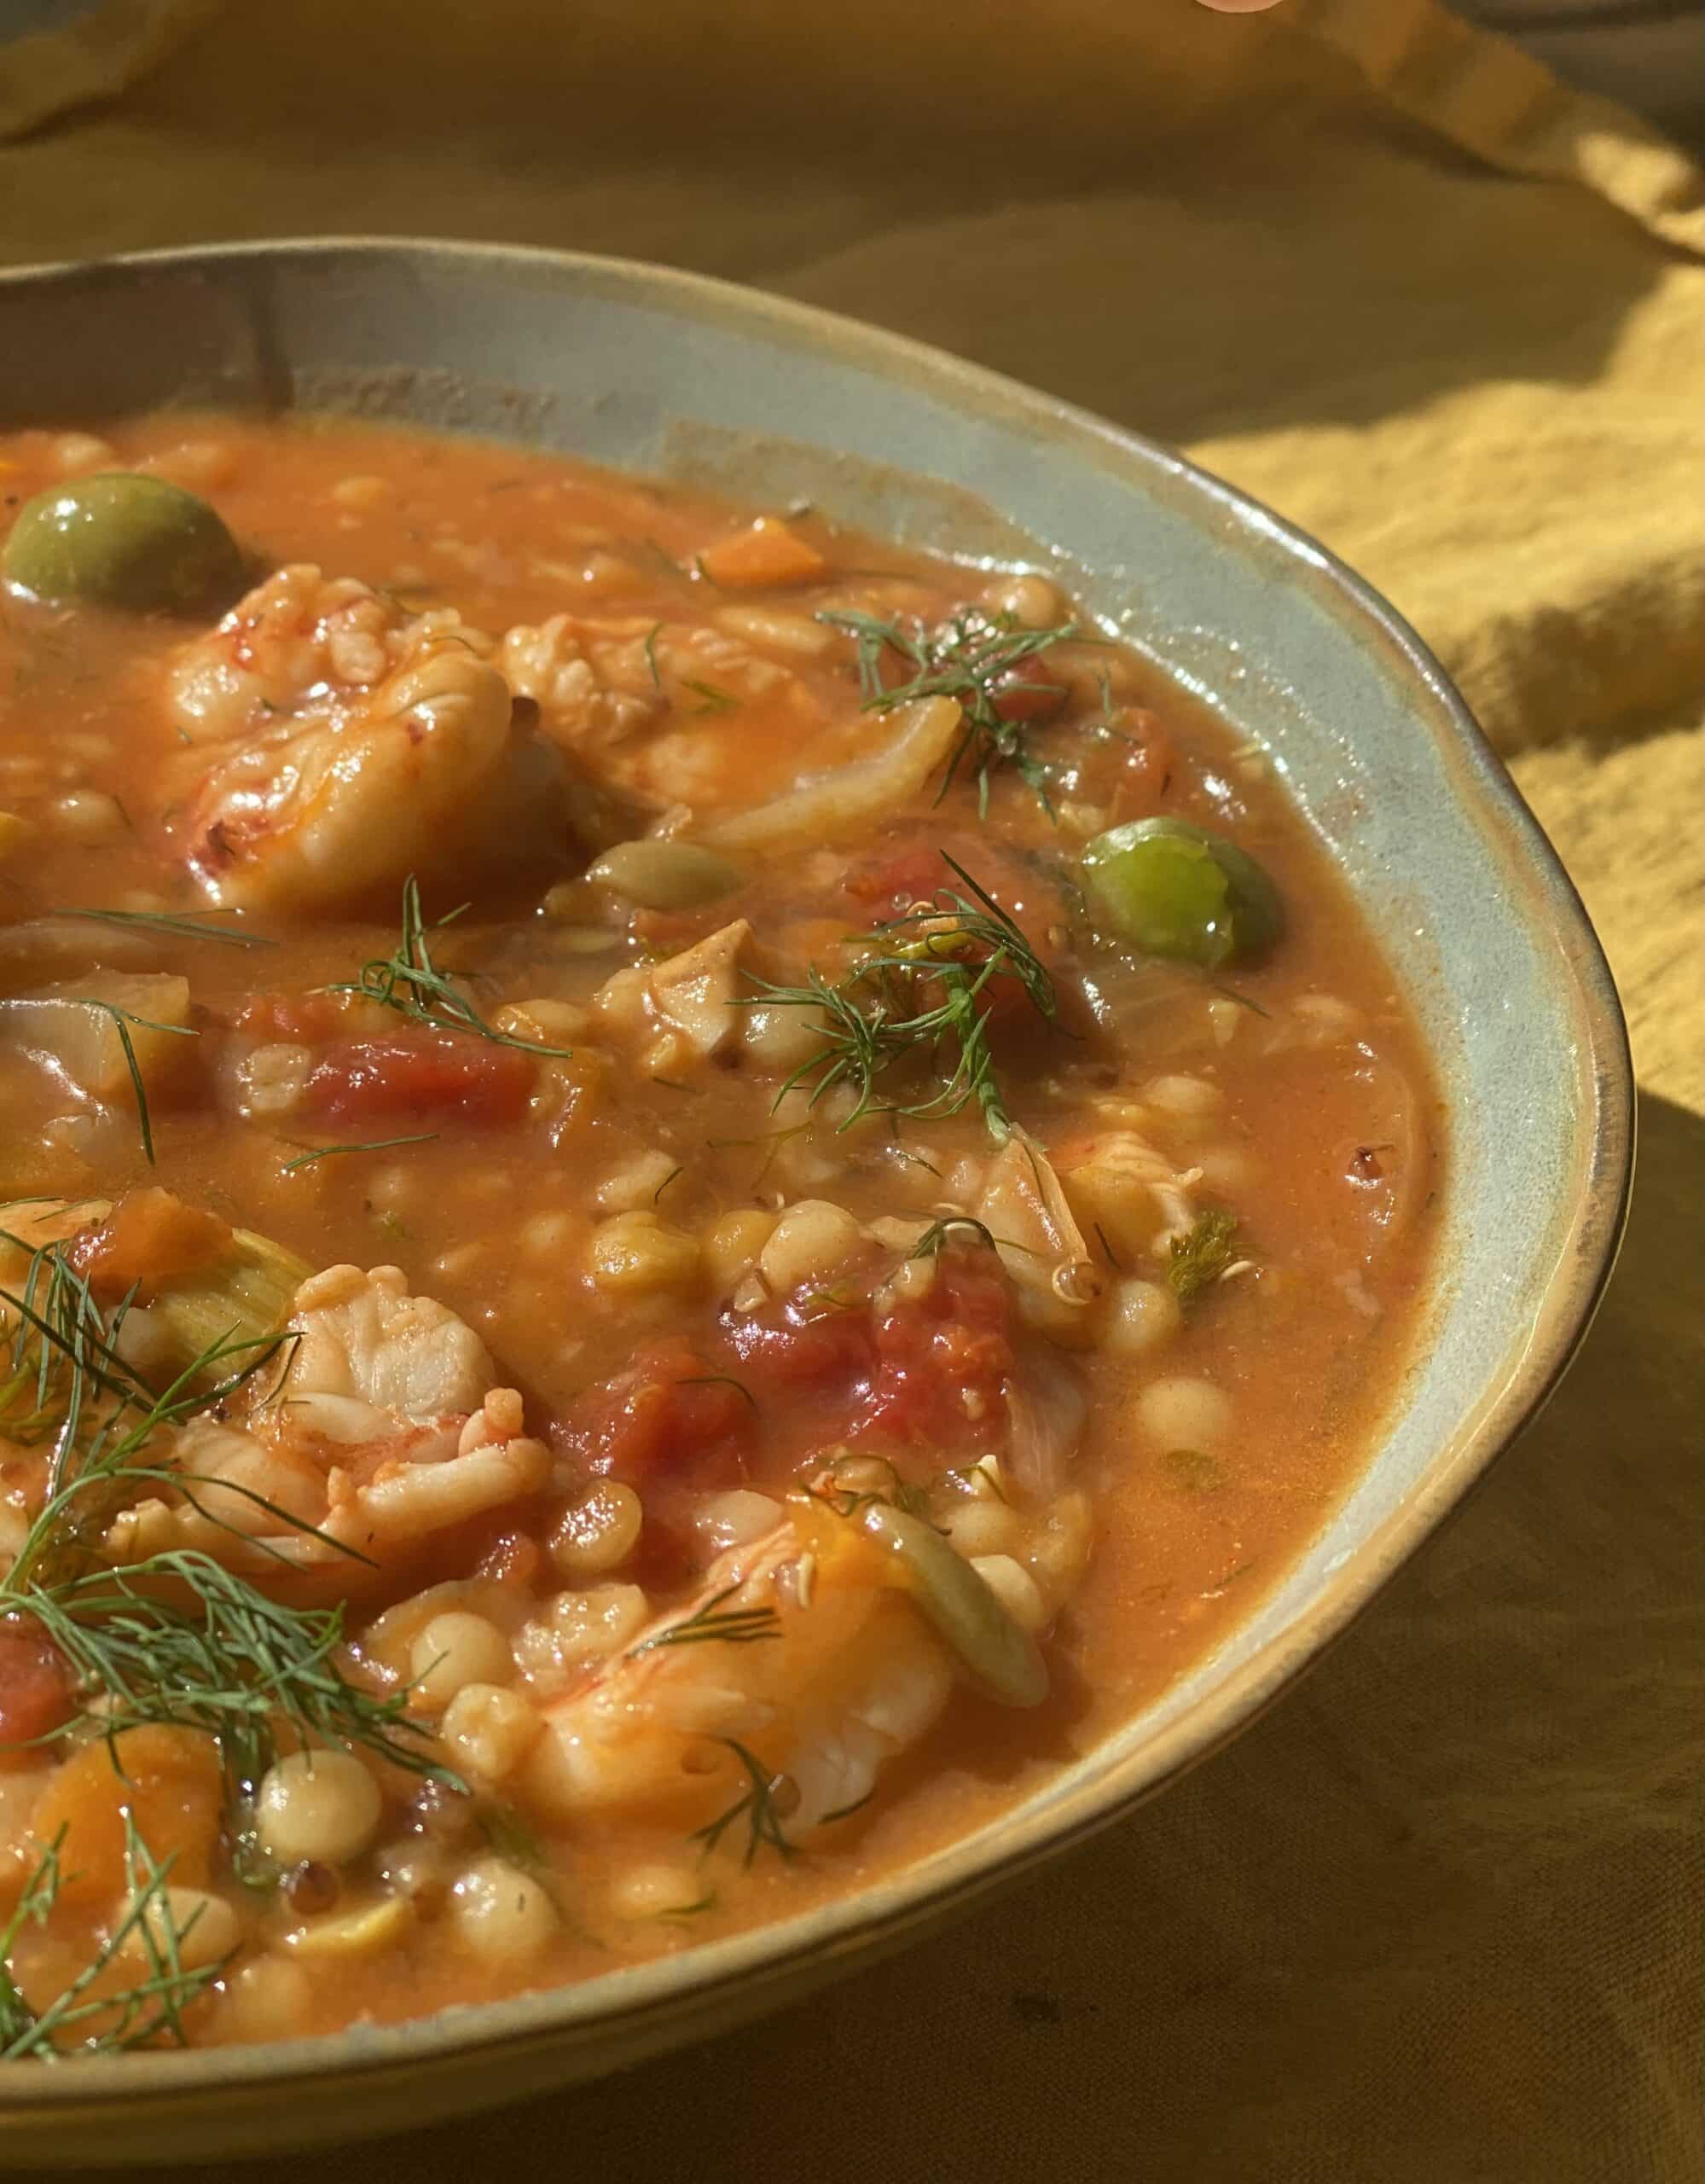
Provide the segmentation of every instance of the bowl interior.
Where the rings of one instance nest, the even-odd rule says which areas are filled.
[[[792,1966],[826,1966],[1106,1818],[1231,1733],[1371,1596],[1539,1403],[1578,1339],[1614,1250],[1626,1191],[1630,1110],[1627,1052],[1609,977],[1571,887],[1438,670],[1390,612],[1309,541],[1163,451],[986,375],[873,332],[691,277],[604,262],[473,247],[284,245],[163,256],[1,281],[0,420],[72,421],[161,403],[328,407],[508,438],[774,501],[807,497],[837,516],[907,540],[1054,570],[1118,632],[1268,747],[1401,973],[1435,1059],[1452,1118],[1437,1292],[1410,1370],[1366,1472],[1246,1623],[1142,1715],[996,1824],[854,1900],[676,1961],[401,2029],[273,2049],[119,2061],[52,2073],[49,2087],[0,2087],[27,2140],[30,2116],[95,2104],[119,2086],[134,2100],[363,2066],[384,2073],[501,2043],[546,2056],[530,2082],[590,2068],[685,2030],[737,1984],[767,1993]]]

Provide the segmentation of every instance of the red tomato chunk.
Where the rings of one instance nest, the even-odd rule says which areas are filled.
[[[1005,1420],[1004,1383],[1013,1369],[1010,1303],[1005,1276],[990,1253],[945,1252],[929,1291],[879,1313],[867,1299],[818,1309],[794,1304],[751,1316],[728,1315],[725,1335],[763,1405],[768,1388],[813,1392],[819,1438],[940,1449],[997,1434]]]
[[[469,1037],[426,1031],[382,1040],[337,1042],[325,1049],[307,1080],[304,1108],[333,1123],[352,1124],[449,1118],[490,1124],[512,1123],[525,1115],[535,1081],[535,1062],[525,1053]]]
[[[640,1352],[627,1370],[582,1392],[552,1438],[592,1471],[641,1485],[670,1474],[690,1475],[696,1484],[732,1482],[744,1475],[745,1444],[754,1414],[751,1402],[741,1389],[702,1358],[683,1338],[659,1341]]]
[[[63,1726],[75,1711],[75,1690],[70,1667],[46,1635],[33,1626],[15,1621],[0,1622],[0,1760]]]

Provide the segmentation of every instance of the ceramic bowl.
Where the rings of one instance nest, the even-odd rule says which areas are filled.
[[[0,2071],[0,2158],[60,2162],[183,2158],[411,2125],[588,2077],[749,2017],[898,1944],[1128,1810],[1247,1723],[1367,1603],[1542,1403],[1583,1333],[1614,1256],[1630,1180],[1632,1092],[1624,1025],[1603,956],[1566,874],[1438,666],[1391,609],[1325,551],[1268,512],[1163,449],[937,351],[758,294],[656,267],[491,247],[307,241],[166,253],[0,276],[0,423],[75,422],[159,403],[326,407],[502,437],[778,502],[798,496],[879,532],[1053,570],[1125,636],[1271,750],[1296,799],[1347,875],[1412,997],[1439,1066],[1452,1118],[1439,1287],[1417,1354],[1360,1480],[1245,1623],[1156,1703],[989,1826],[825,1909],[565,1989],[289,2045],[124,2058]]]

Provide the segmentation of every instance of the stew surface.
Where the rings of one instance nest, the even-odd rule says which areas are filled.
[[[795,509],[752,513],[545,456],[343,423],[177,417],[0,438],[0,2053],[281,2037],[569,1980],[801,1909],[975,1828],[1140,1707],[1250,1610],[1362,1463],[1416,1333],[1444,1130],[1430,1071],[1395,980],[1269,763],[1079,615],[1048,578],[930,561]]]

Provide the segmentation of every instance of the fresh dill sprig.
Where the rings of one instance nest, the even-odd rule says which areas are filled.
[[[7,1609],[32,1618],[74,1672],[80,1686],[103,1694],[101,1727],[108,1736],[146,1723],[165,1723],[204,1732],[217,1738],[228,1776],[239,1787],[258,1782],[278,1753],[281,1721],[302,1748],[321,1741],[368,1751],[415,1774],[438,1774],[424,1748],[426,1732],[407,1717],[408,1690],[377,1694],[348,1680],[335,1664],[345,1637],[342,1606],[311,1610],[281,1606],[201,1550],[175,1548],[113,1568],[98,1567],[48,1588],[5,1591]]]
[[[985,1224],[970,1216],[954,1215],[938,1219],[921,1233],[908,1257],[913,1259],[937,1258],[948,1246],[956,1234],[964,1232],[971,1240],[991,1250],[995,1248],[996,1240]]]
[[[201,919],[235,914],[209,909],[184,915],[78,907],[55,913],[65,917],[109,923],[159,933],[167,937],[195,939],[243,948],[265,948],[278,944],[270,938],[261,934],[200,923]]]
[[[809,1497],[821,1502],[844,1519],[873,1504],[894,1507],[909,1514],[929,1518],[930,1501],[928,1490],[905,1478],[891,1459],[861,1456],[861,1464],[878,1464],[887,1472],[890,1483],[885,1489],[855,1488],[837,1484],[837,1464],[833,1461],[801,1490]]]
[[[844,1805],[824,1813],[819,1825],[828,1825],[852,1816],[869,1804],[876,1795],[875,1785],[859,1798]]]
[[[340,1154],[373,1153],[437,1141],[442,1134],[435,1130],[396,1136],[378,1141],[330,1144],[313,1148],[282,1164],[281,1173],[290,1173],[313,1165],[325,1159]]]
[[[226,1403],[288,1347],[290,1336],[219,1336],[157,1395],[134,1376],[114,1345],[129,1299],[103,1324],[84,1281],[56,1245],[38,1249],[19,1292],[0,1292],[0,1303],[19,1316],[13,1339],[14,1370],[28,1366],[25,1331],[33,1332],[48,1392],[38,1405],[61,1409],[46,1499],[0,1583],[0,1614],[30,1617],[52,1641],[84,1690],[102,1695],[105,1733],[152,1722],[200,1728],[217,1737],[233,1782],[252,1782],[271,1762],[281,1721],[304,1744],[316,1737],[367,1748],[414,1772],[439,1773],[409,1740],[422,1734],[405,1716],[407,1692],[379,1696],[345,1678],[335,1662],[345,1639],[341,1607],[310,1611],[283,1606],[200,1549],[172,1549],[113,1565],[96,1560],[97,1539],[118,1510],[143,1484],[175,1494],[200,1516],[228,1533],[238,1529],[207,1505],[212,1493],[267,1513],[295,1536],[339,1544],[251,1489],[150,1461],[157,1435]]]
[[[964,609],[933,630],[912,619],[884,621],[865,613],[840,610],[820,610],[816,619],[853,636],[865,710],[883,710],[925,697],[947,696],[960,703],[966,726],[948,764],[941,792],[943,796],[963,769],[977,781],[979,816],[986,816],[992,775],[1009,767],[1031,788],[1052,817],[1047,787],[1049,770],[1029,746],[1028,723],[1004,717],[999,701],[1015,670],[1057,643],[1076,638],[1079,631],[1072,623],[1040,630],[1026,629],[1010,614]],[[912,672],[898,683],[887,682],[884,660],[891,651]],[[1056,694],[1061,706],[1070,694],[1061,685],[1025,684]]]
[[[114,1025],[132,1087],[144,1155],[149,1165],[155,1165],[155,1153],[147,1089],[130,1034],[131,1027],[176,1036],[194,1037],[200,1035],[194,1026],[166,1024],[143,1018],[109,1001],[90,998],[85,1003],[109,1017]]]
[[[1203,1212],[1186,1234],[1172,1238],[1165,1279],[1181,1304],[1188,1305],[1221,1275],[1233,1262],[1238,1223],[1235,1217],[1220,1209]]]
[[[780,1612],[771,1605],[724,1610],[721,1606],[740,1589],[738,1581],[712,1596],[691,1615],[629,1648],[630,1658],[664,1647],[706,1642],[748,1643],[778,1638],[781,1635]]]
[[[740,702],[734,694],[708,682],[681,677],[681,688],[693,692],[701,701],[690,710],[696,715],[720,713],[736,709]]]
[[[655,651],[656,639],[664,625],[661,620],[652,625],[642,642],[641,650],[652,686],[660,692],[663,688],[663,679]]]
[[[201,1913],[199,1908],[179,1926],[168,1888],[175,1857],[155,1861],[126,1806],[123,1810],[127,1893],[120,1910],[93,1956],[53,1998],[36,2008],[26,1999],[10,1969],[10,1959],[26,1926],[43,1926],[59,1898],[63,1831],[43,1850],[9,1918],[0,1930],[0,2059],[50,2059],[69,2053],[107,2053],[125,2052],[165,2042],[181,2046],[188,2044],[183,2012],[223,1975],[228,1956],[192,1967],[183,1964],[183,1947]],[[108,1972],[140,1955],[143,1975],[117,1986],[103,1984]]]
[[[463,915],[468,906],[465,903],[429,923],[423,915],[417,880],[410,874],[403,889],[401,937],[397,949],[388,957],[372,959],[362,967],[357,979],[332,985],[324,990],[363,997],[432,1028],[467,1031],[495,1044],[551,1058],[565,1058],[572,1050],[533,1042],[500,1030],[485,1019],[450,976],[437,967],[431,951],[431,938]]]
[[[832,985],[814,965],[799,987],[761,981],[745,1002],[812,1009],[821,1014],[822,1045],[786,1077],[775,1101],[803,1086],[813,1105],[838,1083],[848,1083],[856,1094],[855,1107],[839,1127],[844,1130],[873,1110],[926,1120],[945,1119],[975,1101],[997,1143],[1011,1136],[1012,1124],[996,1076],[989,1032],[990,985],[1000,978],[1017,983],[1040,1016],[1052,1021],[1058,1008],[1052,978],[1018,926],[956,860],[944,853],[944,861],[969,893],[940,888],[932,901],[862,937],[874,946],[848,975]],[[932,1067],[938,1081],[933,1092],[911,1103],[879,1095],[897,1069]]]
[[[747,1777],[748,1789],[718,1818],[691,1833],[689,1839],[702,1844],[707,1854],[714,1850],[730,1827],[744,1819],[747,1831],[741,1863],[749,1868],[762,1848],[768,1846],[786,1860],[796,1855],[796,1847],[785,1835],[776,1803],[776,1780],[748,1748],[734,1739],[718,1737],[717,1740],[735,1755]]]

